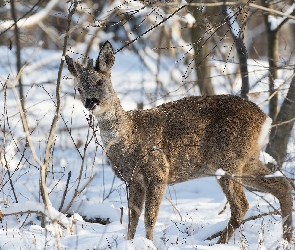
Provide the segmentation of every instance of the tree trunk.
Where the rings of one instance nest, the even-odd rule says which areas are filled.
[[[15,7],[15,1],[13,0],[10,1],[11,8],[11,12],[15,25],[14,31],[16,48],[17,73],[19,73],[21,69],[22,65],[21,60],[21,51],[19,34],[19,30],[17,22],[17,17]],[[24,92],[23,89],[22,78],[20,75],[19,80],[19,90],[20,100],[22,108],[24,111],[25,112]]]
[[[238,55],[239,61],[239,65],[242,83],[241,90],[241,97],[247,99],[248,99],[249,88],[248,67],[247,63],[248,55],[247,50],[245,44],[243,40],[243,31],[244,23],[246,19],[246,14],[244,13],[243,12],[242,17],[240,23],[238,22],[237,17],[239,16],[234,15],[234,11],[229,11],[233,14],[229,15],[228,16],[227,6],[223,4],[222,11],[222,12],[227,21],[230,31],[230,33],[234,41],[235,47]],[[236,23],[238,23],[240,29],[238,33],[239,34],[234,34],[238,32],[236,30],[234,33],[232,26]],[[241,3],[246,2],[242,0]]]
[[[197,83],[199,87],[201,95],[214,95],[214,89],[211,81],[211,77],[210,66],[208,61],[209,47],[209,43],[208,41],[203,44],[205,40],[204,38],[205,32],[205,28],[203,24],[201,11],[197,8],[192,7],[191,10],[196,22],[195,26],[190,29],[192,44],[193,42],[194,50],[195,68],[197,79]]]
[[[270,31],[269,29],[267,37],[268,41],[268,50],[269,70],[269,94],[271,95],[275,94],[274,95],[270,100],[269,105],[269,116],[274,120],[275,120],[278,112],[278,93],[274,94],[275,90],[276,91],[275,87],[274,82],[278,77],[277,71],[278,65],[277,66],[278,58],[278,41],[277,32],[275,31]]]
[[[275,123],[271,130],[269,143],[268,144],[266,150],[267,153],[274,157],[280,167],[282,163],[283,163],[287,153],[287,146],[292,130],[294,124],[295,112],[295,69],[294,71],[293,77],[286,97],[277,116]]]
[[[272,30],[271,23],[268,21],[269,13],[264,14],[266,30],[268,47],[268,51],[269,73],[269,96],[273,95],[274,96],[270,99],[269,106],[269,116],[275,121],[278,111],[278,94],[274,92],[276,91],[274,83],[278,76],[277,71],[278,67],[277,62],[278,64],[278,52],[279,48],[278,43],[278,35],[277,37],[278,30],[276,29]],[[271,8],[272,8],[271,4],[270,3],[269,5],[267,1],[263,1],[264,7]]]
[[[248,74],[247,55],[247,51],[244,43],[241,37],[240,37],[236,39],[235,44],[235,45],[239,59],[239,65],[241,76],[242,82],[241,93],[241,97],[247,99],[248,99],[247,93],[248,95],[249,91],[249,81]]]

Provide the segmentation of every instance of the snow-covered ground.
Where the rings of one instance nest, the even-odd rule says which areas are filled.
[[[115,177],[99,145],[95,144],[92,130],[88,128],[87,118],[88,114],[75,94],[73,81],[65,65],[61,89],[62,110],[52,148],[47,181],[47,186],[51,203],[51,215],[59,221],[56,228],[49,219],[45,230],[41,225],[41,214],[44,210],[39,192],[39,182],[40,170],[38,164],[33,160],[25,139],[15,97],[9,84],[7,90],[0,89],[1,131],[0,136],[1,150],[1,209],[4,216],[1,223],[0,242],[0,249],[55,249],[58,240],[62,249],[218,249],[291,249],[292,247],[282,240],[281,219],[280,215],[270,215],[248,221],[240,227],[227,245],[216,245],[217,238],[209,242],[206,238],[224,228],[230,216],[229,206],[219,215],[227,202],[214,177],[210,177],[194,180],[168,187],[161,206],[155,230],[154,242],[145,239],[143,216],[140,217],[135,239],[131,241],[126,241],[127,219],[127,205],[125,185]],[[121,52],[116,55],[116,62],[112,74],[113,84],[125,109],[132,109],[142,102],[146,108],[187,95],[199,94],[197,88],[191,84],[184,85],[180,79],[185,70],[167,59],[162,59],[158,77],[146,69],[139,58],[131,53]],[[37,157],[42,161],[51,123],[55,112],[55,84],[61,56],[60,51],[47,51],[41,49],[33,53],[34,48],[28,48],[22,51],[23,60],[29,59],[29,65],[22,75],[25,92],[26,113]],[[267,97],[267,81],[264,62],[249,61],[250,80],[253,86],[251,90],[254,103],[261,104]],[[250,206],[245,218],[273,211],[273,207],[279,208],[278,202],[272,195],[252,192],[245,190]],[[0,80],[3,87],[9,74],[9,82],[13,82],[15,75],[15,55],[7,47],[0,47]],[[211,62],[214,66],[213,77],[217,93],[238,93],[240,81],[234,81],[232,87],[224,84],[225,80],[221,74],[225,67],[222,63]],[[236,71],[236,66],[228,63],[225,72],[230,73]],[[290,76],[291,72],[281,72],[282,82]],[[92,221],[98,218],[107,222],[106,226]],[[77,190],[82,193],[73,199]],[[97,56],[98,50],[90,55]],[[80,52],[85,48],[75,48]],[[266,103],[261,107],[266,111]],[[289,168],[288,175],[292,174]],[[291,161],[289,167],[294,165]]]

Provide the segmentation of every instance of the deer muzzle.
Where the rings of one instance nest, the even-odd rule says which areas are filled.
[[[89,111],[93,111],[96,107],[96,106],[100,104],[99,100],[95,98],[90,98],[92,99],[86,99],[85,104],[85,108],[89,110]]]

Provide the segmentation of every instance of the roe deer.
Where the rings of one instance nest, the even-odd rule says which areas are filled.
[[[134,237],[140,214],[145,202],[145,210],[144,219],[147,239],[153,240],[153,232],[162,199],[167,185],[173,184],[214,174],[218,168],[224,170],[227,174],[221,177],[218,181],[230,205],[231,216],[227,226],[220,235],[218,243],[227,243],[234,232],[240,225],[248,209],[248,205],[242,185],[264,192],[272,193],[279,201],[281,208],[283,237],[291,242],[292,205],[290,184],[287,179],[280,177],[266,178],[271,172],[259,160],[259,153],[268,134],[271,123],[271,119],[255,104],[239,97],[230,95],[200,96],[187,97],[176,101],[167,103],[148,110],[140,110],[124,111],[111,83],[111,69],[114,63],[114,52],[111,44],[107,40],[102,47],[95,64],[90,59],[85,67],[75,60],[66,55],[66,61],[70,72],[78,81],[77,87],[83,104],[97,118],[102,140],[113,170],[117,176],[126,182],[129,190],[129,219],[127,240]]]

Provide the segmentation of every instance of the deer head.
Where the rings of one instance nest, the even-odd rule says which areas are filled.
[[[65,57],[69,72],[78,80],[77,89],[80,94],[81,100],[86,109],[90,111],[94,114],[100,114],[106,111],[111,106],[116,95],[113,89],[110,79],[111,75],[110,71],[114,63],[114,51],[110,42],[106,41],[103,45],[100,52],[98,57],[94,66],[93,65],[93,60],[89,59],[87,63],[87,67],[85,67],[76,60],[74,60],[68,56]]]

